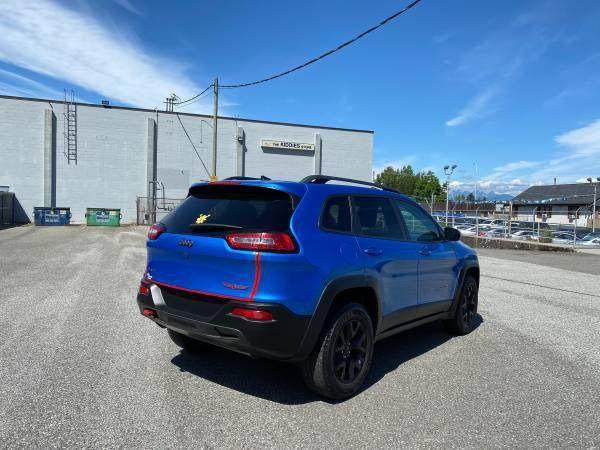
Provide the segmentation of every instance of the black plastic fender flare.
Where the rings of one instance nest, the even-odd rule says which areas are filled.
[[[469,270],[475,268],[479,269],[479,265],[478,261],[476,257],[472,257],[463,261],[463,266],[460,273],[459,278],[459,282],[450,308],[448,311],[448,318],[453,317],[455,313],[459,303],[464,281],[466,275]],[[479,276],[477,279],[477,283],[479,286]]]
[[[374,290],[377,302],[377,323],[375,326],[374,335],[377,335],[377,328],[381,324],[382,314],[382,310],[380,302],[380,289],[375,279],[364,274],[356,274],[339,277],[329,282],[323,291],[305,334],[301,342],[299,350],[293,360],[302,360],[308,357],[315,346],[321,334],[322,330],[335,298],[338,294],[348,289],[357,288],[371,288]]]

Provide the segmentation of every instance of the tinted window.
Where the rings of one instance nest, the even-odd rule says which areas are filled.
[[[432,218],[420,208],[416,206],[399,200],[395,200],[397,206],[400,212],[407,230],[408,236],[411,241],[418,241],[422,242],[435,241],[440,239],[440,232],[438,227]]]
[[[358,232],[361,234],[375,237],[392,238],[404,238],[401,226],[394,211],[389,199],[382,197],[354,197],[353,199],[358,225]]]
[[[351,230],[351,217],[348,197],[345,196],[341,197],[334,197],[328,200],[325,206],[321,220],[321,226],[327,229],[339,231],[350,232]]]
[[[173,211],[161,221],[171,233],[187,234],[226,231],[234,229],[283,231],[288,229],[292,210],[292,201],[290,195],[277,190],[247,186],[208,185],[198,188]]]

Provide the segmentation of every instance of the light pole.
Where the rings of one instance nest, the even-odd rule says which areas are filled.
[[[536,218],[536,214],[537,210],[541,207],[537,206],[533,208],[532,215],[533,226],[532,230],[535,236],[535,226],[537,221]],[[538,240],[539,238],[539,225],[538,227]]]
[[[578,208],[575,213],[574,224],[574,234],[573,243],[573,247],[574,249],[576,245],[577,233],[577,223],[579,215],[579,211],[586,206],[582,206]]]
[[[449,200],[450,182],[450,178],[453,173],[454,169],[458,166],[455,164],[451,166],[448,165],[444,166],[444,172],[447,177],[447,183],[446,214],[446,226],[448,226],[448,220]]]
[[[592,218],[592,233],[595,233],[596,210],[597,194],[597,186],[599,181],[600,183],[600,177],[596,177],[596,182],[593,182],[593,181],[592,177],[588,177],[587,180],[589,183],[594,185],[594,190]]]
[[[478,181],[478,167],[477,162],[473,162],[474,168],[475,181],[474,190],[474,203],[477,203],[477,191],[478,185],[477,187]]]

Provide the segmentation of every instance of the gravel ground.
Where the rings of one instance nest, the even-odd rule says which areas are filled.
[[[9,447],[279,447],[500,447],[588,447],[600,445],[600,271],[589,269],[590,259],[580,264],[578,255],[551,254],[537,259],[485,250],[481,257],[482,274],[480,298],[481,324],[471,335],[452,339],[438,323],[379,342],[368,387],[356,397],[341,403],[326,402],[306,391],[295,367],[281,363],[256,360],[215,348],[198,357],[179,352],[162,330],[138,314],[134,297],[145,262],[144,230],[136,227],[115,229],[74,227],[58,228],[23,227],[0,231],[0,301],[2,324],[0,331],[0,448]]]

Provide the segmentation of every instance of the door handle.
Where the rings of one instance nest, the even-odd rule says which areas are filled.
[[[380,249],[372,247],[364,249],[364,253],[365,253],[372,256],[377,256],[382,254],[384,252]]]

